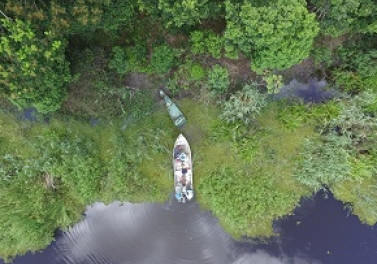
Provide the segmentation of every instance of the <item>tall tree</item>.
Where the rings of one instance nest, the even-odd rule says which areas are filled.
[[[233,52],[239,50],[252,57],[252,69],[259,73],[266,69],[285,69],[301,61],[308,56],[312,46],[313,41],[319,30],[318,25],[313,14],[308,13],[305,1],[301,0],[279,0],[275,1],[270,1],[265,5],[258,5],[245,0],[243,3],[234,3],[231,1],[226,1],[226,18],[227,26],[224,34],[226,41],[226,48],[227,52]]]
[[[349,32],[373,33],[377,33],[377,6],[375,1],[371,0],[311,0],[309,5],[313,5],[312,10],[316,12],[322,30],[326,35],[330,35],[336,37]]]
[[[221,9],[223,4],[221,2],[212,0],[185,0],[181,1],[169,0],[159,0],[158,7],[161,11],[162,17],[165,22],[166,26],[170,27],[174,26],[175,27],[192,26],[199,23],[201,20],[216,16]]]
[[[49,30],[40,35],[32,29],[30,23],[24,22],[20,20],[2,19],[0,23],[4,30],[1,34],[0,51],[0,83],[2,86],[0,93],[6,96],[13,103],[20,108],[27,107],[35,107],[39,112],[46,113],[58,109],[66,93],[65,85],[70,79],[68,63],[65,59],[65,41],[54,37]]]

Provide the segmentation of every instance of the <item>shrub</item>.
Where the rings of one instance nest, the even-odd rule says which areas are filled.
[[[153,151],[156,144],[155,142],[147,142],[153,134],[148,130],[138,132],[138,137],[132,137],[131,142],[127,142],[127,138],[119,134],[113,134],[111,140],[112,144],[112,148],[108,156],[108,160],[106,162],[106,176],[103,177],[102,182],[102,196],[106,201],[111,202],[115,200],[140,201],[146,199],[150,199],[159,191],[157,185],[148,177],[141,172],[140,168],[144,158],[149,159],[146,156],[151,154],[151,152],[146,151],[142,148],[146,145],[151,147],[149,150]],[[159,136],[159,131],[155,131],[155,137]],[[138,140],[143,137],[144,143]],[[148,198],[144,195],[148,192]],[[133,146],[135,148],[130,151]]]
[[[224,35],[226,42],[226,48],[227,54],[235,55],[237,51],[241,51],[252,58],[251,68],[258,73],[262,73],[266,69],[283,69],[288,68],[306,58],[309,54],[312,47],[313,41],[319,30],[314,14],[310,13],[307,9],[305,1],[289,0],[280,0],[276,1],[270,1],[266,4],[259,4],[254,1],[235,1],[225,1],[227,26]]]
[[[249,127],[242,125],[238,124],[236,125],[228,123],[220,119],[212,124],[211,135],[211,141],[216,142],[231,142],[233,146],[234,151],[241,156],[243,160],[247,162],[252,162],[254,158],[258,152],[260,143],[260,135],[256,133],[251,135]]]
[[[55,181],[61,181],[65,188],[69,189],[70,193],[84,204],[90,203],[94,201],[99,197],[100,181],[103,171],[102,165],[98,156],[98,150],[94,142],[87,138],[78,136],[66,129],[61,128],[59,129],[51,129],[41,133],[35,145],[37,151],[44,154],[38,162],[43,172],[52,176]]]
[[[202,199],[208,204],[213,212],[232,235],[239,237],[248,233],[255,234],[261,231],[274,219],[287,213],[290,209],[291,205],[296,203],[296,193],[281,192],[274,184],[272,178],[261,175],[258,172],[232,168],[222,166],[200,181],[199,189],[203,197]]]
[[[352,208],[353,213],[359,216],[360,219],[370,225],[374,225],[377,221],[377,180],[375,176],[377,173],[377,156],[376,147],[366,155],[362,154],[358,155],[352,162],[352,172],[351,170],[352,177],[345,181],[335,186],[332,190],[335,196],[339,199],[350,204]]]
[[[366,223],[372,226],[376,224],[377,220],[377,188],[376,190],[377,182],[374,178],[369,180],[365,180],[361,182],[353,180],[347,180],[335,186],[332,190],[336,198],[341,200],[346,203],[352,208],[352,212],[358,216],[362,222]]]
[[[351,171],[350,156],[347,147],[350,142],[346,137],[339,138],[335,136],[327,137],[323,143],[307,140],[304,145],[304,149],[300,156],[301,158],[298,162],[298,167],[294,174],[297,181],[309,187],[314,191],[317,191],[325,186],[331,187],[335,184],[341,182],[350,176]]]
[[[109,63],[109,68],[114,69],[121,75],[127,73],[129,70],[127,63],[127,61],[126,52],[121,47],[117,46],[113,48],[112,53],[113,51],[113,56],[110,62]]]
[[[38,165],[30,160],[24,160],[14,156],[0,157],[0,167],[4,168],[4,163],[11,162],[11,168],[6,168],[11,170],[13,174],[6,173],[7,176],[12,175],[12,179],[8,180],[0,179],[0,199],[1,203],[0,208],[1,213],[0,216],[1,223],[0,228],[0,254],[2,258],[6,258],[13,257],[18,254],[24,254],[29,250],[34,251],[45,247],[49,245],[53,239],[54,231],[58,228],[65,227],[74,222],[79,220],[81,211],[85,205],[77,205],[72,197],[66,199],[64,191],[60,192],[55,192],[49,189],[44,186],[43,174],[38,171]],[[76,209],[81,206],[79,210]]]
[[[159,0],[158,7],[161,12],[161,16],[167,27],[176,27],[180,28],[186,26],[192,26],[200,22],[201,20],[206,19],[213,17],[218,14],[221,9],[221,5],[216,1],[211,0],[211,1],[192,0],[182,1]]]
[[[203,67],[199,64],[194,64],[189,67],[188,80],[193,81],[198,81],[203,79],[205,75],[205,72]]]
[[[357,73],[348,71],[344,71],[340,69],[336,69],[333,73],[333,76],[335,80],[336,85],[340,87],[345,91],[349,92],[356,91],[362,89],[363,86],[361,78]]]
[[[198,86],[202,85],[202,81],[205,75],[205,71],[201,65],[197,63],[195,63],[191,60],[186,60],[183,64],[179,65],[172,78],[170,78],[167,85],[169,89],[173,94],[177,94],[180,90],[189,90],[192,85]]]
[[[222,116],[228,123],[232,123],[241,122],[245,124],[249,124],[251,120],[256,117],[267,104],[266,97],[258,92],[255,85],[245,85],[242,90],[237,92],[230,97],[230,99],[223,104],[223,109]]]
[[[44,131],[37,131],[38,138],[30,138],[27,144],[32,150],[22,156],[7,154],[0,156],[0,199],[1,203],[0,208],[1,231],[0,240],[0,256],[9,257],[24,253],[28,250],[38,250],[48,245],[53,239],[54,231],[59,228],[64,228],[79,220],[86,205],[99,199],[99,183],[102,171],[96,150],[91,141],[84,137],[77,137],[62,127],[62,130],[55,129]]]
[[[1,19],[1,23],[5,31],[1,33],[0,52],[0,83],[2,87],[0,93],[4,95],[15,105],[19,108],[34,107],[41,113],[46,113],[54,111],[60,108],[62,102],[66,95],[66,85],[71,79],[68,66],[69,64],[65,59],[65,42],[54,38],[46,31],[44,35],[40,35],[32,29],[30,23],[25,23],[19,20],[12,21],[7,19]]]
[[[316,191],[324,185],[331,187],[336,186],[346,180],[355,180],[361,182],[368,179],[373,171],[377,169],[373,167],[374,152],[377,147],[377,136],[375,132],[377,129],[377,118],[370,112],[369,107],[373,102],[370,92],[367,100],[365,100],[367,94],[363,94],[344,100],[340,103],[340,110],[338,115],[323,126],[322,131],[322,142],[307,142],[304,152],[301,154],[302,158],[298,170],[295,175],[298,181],[310,187]]]
[[[336,37],[351,32],[371,33],[375,32],[375,25],[377,8],[373,0],[335,0],[328,1],[316,0],[312,0],[311,3],[315,8],[316,12],[319,14],[319,19],[321,26],[321,30],[324,34]]]
[[[162,74],[167,73],[174,64],[175,56],[175,52],[170,46],[166,45],[162,45],[155,47],[153,50],[151,61],[151,65],[150,66],[152,71],[158,74]]]
[[[368,152],[373,150],[373,148],[377,147],[377,136],[374,131],[377,131],[377,119],[375,113],[370,112],[370,107],[376,99],[376,93],[365,92],[364,93],[344,101],[340,104],[341,109],[339,115],[335,118],[329,121],[324,129],[328,134],[335,133],[340,136],[347,137],[350,141],[350,147],[355,152]]]
[[[117,46],[113,47],[113,56],[109,63],[109,68],[114,69],[120,74],[123,75],[129,72],[146,72],[147,70],[146,64],[147,64],[146,57],[147,59],[147,51],[145,47],[141,45],[136,45],[136,46],[124,48]]]
[[[221,36],[214,34],[216,33],[209,32],[207,37],[205,40],[205,44],[207,48],[209,54],[211,54],[211,56],[217,59],[220,59],[221,57],[221,53],[224,45],[223,43],[223,39]]]
[[[190,37],[191,47],[191,51],[195,54],[209,54],[213,57],[217,59],[220,59],[224,45],[223,37],[216,34],[210,31],[195,31],[191,33]]]
[[[377,60],[377,50],[373,50],[363,51],[359,44],[347,47],[343,47],[338,50],[338,55],[342,63],[333,73],[336,84],[342,88],[347,91],[364,91],[370,89],[377,91],[377,67],[375,67]]]
[[[293,103],[287,102],[289,103],[283,102],[279,109],[278,117],[284,127],[289,128],[296,128],[302,126],[306,124],[313,124],[322,127],[330,121],[338,116],[340,111],[340,104],[336,101],[330,101],[323,104],[305,104],[301,102]]]
[[[282,79],[283,79],[281,75],[276,75],[269,72],[265,72],[262,77],[263,79],[266,83],[267,93],[270,94],[274,94],[278,93],[283,86],[284,85],[282,81]]]
[[[208,73],[208,85],[210,90],[216,93],[222,93],[226,92],[230,84],[229,75],[228,70],[224,67],[219,66],[221,65],[216,65],[212,67],[212,68]]]
[[[195,54],[204,54],[206,51],[205,35],[204,31],[194,31],[190,33],[191,51]]]
[[[311,54],[314,60],[316,67],[322,67],[322,66],[326,68],[330,67],[333,63],[333,55],[331,50],[327,47],[318,47],[313,49],[312,54]]]

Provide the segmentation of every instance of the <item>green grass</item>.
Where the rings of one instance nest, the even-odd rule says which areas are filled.
[[[377,169],[377,151],[373,150],[369,155],[363,155],[361,154],[354,158],[351,164],[351,177],[344,181],[337,183],[331,188],[336,198],[351,205],[353,214],[357,215],[361,221],[373,226],[377,221],[377,209],[376,205],[377,197],[377,181],[376,177]]]
[[[377,221],[377,211],[376,207],[377,193],[377,179],[368,179],[363,181],[347,180],[333,186],[332,191],[335,197],[340,200],[351,205],[352,207],[352,213],[358,216],[362,222],[366,223],[370,225],[374,225]]]
[[[13,116],[9,114],[0,111],[0,154],[10,153],[17,154],[31,155],[33,151],[29,148],[27,142],[27,138],[25,138],[25,130],[30,126],[29,122],[22,123]]]
[[[209,168],[206,163],[210,164],[212,167],[216,165],[206,161],[212,159],[209,157],[206,159],[200,158],[204,155],[211,156],[217,154],[210,149],[206,150],[206,141],[211,128],[211,123],[215,121],[219,112],[218,108],[201,105],[196,105],[196,107],[192,107],[194,102],[189,100],[185,100],[178,103],[181,109],[184,113],[188,121],[182,131],[175,128],[165,108],[161,107],[155,114],[127,128],[124,135],[129,141],[129,151],[132,153],[139,151],[146,157],[142,163],[140,169],[149,178],[155,180],[157,185],[168,187],[171,191],[173,190],[172,181],[172,151],[175,139],[182,132],[188,139],[192,149],[196,176],[195,180],[199,180],[201,175]],[[224,151],[223,147],[218,151]]]
[[[278,118],[286,128],[296,128],[308,123],[317,125],[322,124],[338,116],[340,111],[340,106],[338,102],[334,101],[330,101],[326,103],[320,104],[315,104],[311,105],[300,103],[291,103],[282,101],[284,102],[276,103],[279,105],[278,114]]]
[[[190,142],[194,157],[194,181],[197,199],[203,207],[212,210],[226,230],[236,237],[246,234],[250,236],[268,236],[273,235],[272,226],[272,221],[277,218],[291,213],[299,201],[302,195],[309,195],[310,191],[296,183],[292,177],[295,159],[299,153],[301,144],[304,138],[315,136],[313,125],[305,125],[295,129],[287,129],[279,120],[276,114],[276,108],[271,108],[265,111],[257,121],[258,128],[235,127],[227,125],[218,119],[219,109],[212,106],[197,105],[193,107],[194,103],[190,101],[184,101],[179,104],[189,121],[184,130],[186,136]],[[224,168],[231,178],[241,184],[237,186],[239,192],[249,184],[255,184],[267,194],[272,193],[277,197],[266,203],[261,192],[254,197],[252,196],[243,202],[250,205],[247,218],[235,219],[233,213],[241,210],[232,202],[226,208],[227,200],[217,201],[215,194],[221,184],[221,177],[213,183],[211,178],[216,178]],[[169,130],[174,139],[179,132],[171,127]],[[170,144],[166,146],[171,149],[173,142],[170,138]],[[257,215],[253,217],[254,210],[259,210]],[[230,201],[238,196],[234,193]],[[253,208],[252,204],[257,205],[259,209]],[[147,122],[152,125],[155,122]]]
[[[313,125],[304,125],[295,129],[287,129],[279,120],[277,115],[278,109],[272,107],[264,112],[258,119],[259,131],[256,135],[260,135],[259,140],[259,147],[251,166],[252,170],[256,172],[253,176],[262,178],[271,179],[272,182],[271,187],[275,189],[277,193],[281,195],[281,199],[275,202],[270,210],[265,212],[263,219],[255,219],[252,228],[247,229],[247,234],[253,236],[273,235],[271,223],[274,219],[281,217],[292,212],[297,205],[302,196],[311,195],[310,191],[303,186],[297,183],[293,177],[293,173],[295,166],[295,162],[300,154],[302,144],[304,140],[315,136]]]
[[[152,115],[126,128],[124,135],[128,153],[140,153],[142,161],[138,169],[141,174],[156,185],[158,189],[166,191],[164,196],[162,191],[159,199],[167,198],[167,193],[173,191],[171,156],[175,138],[182,132],[188,139],[192,148],[194,163],[194,182],[197,200],[205,208],[213,211],[228,232],[237,237],[244,233],[250,236],[273,236],[272,221],[292,212],[302,195],[309,195],[310,191],[296,183],[292,177],[295,160],[299,154],[300,147],[304,138],[314,136],[314,125],[304,125],[294,129],[285,128],[284,124],[280,121],[276,113],[278,109],[274,106],[264,112],[256,122],[257,126],[246,127],[242,126],[238,127],[230,126],[219,120],[220,109],[216,107],[202,104],[198,104],[191,100],[182,100],[177,103],[189,121],[181,131],[175,128],[163,106]],[[254,183],[267,193],[272,193],[277,197],[266,203],[261,193],[248,201],[255,205],[260,205],[258,212],[264,211],[253,218],[254,208],[250,207],[249,218],[243,220],[245,225],[238,225],[237,219],[232,219],[231,213],[241,209],[236,207],[228,208],[227,218],[216,209],[223,204],[214,204],[211,197],[201,189],[218,170],[225,167],[229,168],[231,173],[236,169],[240,185],[249,183],[246,174],[253,178]],[[210,191],[215,191],[217,187],[215,183]]]
[[[190,142],[194,161],[194,185],[197,200],[203,208],[211,210],[226,230],[235,238],[245,235],[253,237],[267,237],[273,235],[272,222],[276,219],[290,214],[298,204],[302,196],[309,196],[313,190],[298,183],[293,176],[305,139],[318,137],[315,128],[319,113],[309,121],[301,121],[293,126],[287,126],[286,119],[282,119],[281,113],[284,109],[284,105],[273,103],[263,110],[257,119],[247,126],[242,124],[227,124],[219,118],[221,110],[216,106],[199,103],[192,100],[182,100],[177,102],[188,121],[182,130],[177,129],[169,117],[164,105],[159,105],[155,112],[133,120],[121,129],[121,122],[103,122],[94,127],[69,117],[52,119],[49,124],[41,123],[20,122],[7,114],[0,113],[0,140],[7,143],[0,146],[0,154],[12,154],[19,158],[21,162],[10,163],[10,172],[13,166],[25,167],[33,163],[35,182],[30,188],[31,199],[44,199],[43,196],[52,201],[43,207],[43,213],[35,216],[36,221],[48,221],[46,234],[30,234],[25,243],[31,243],[40,237],[42,242],[51,237],[55,228],[64,227],[75,222],[87,204],[96,201],[110,202],[114,200],[137,202],[151,201],[164,202],[173,190],[172,151],[175,140],[180,133],[184,134]],[[369,223],[374,221],[374,216],[363,210],[370,196],[361,201],[356,200],[358,188],[348,194],[345,190],[349,187],[345,183],[334,188],[336,196],[355,204],[355,212]],[[11,252],[7,246],[0,247],[0,254],[6,256],[42,247],[42,243],[34,247],[20,243],[20,248]],[[5,204],[17,207],[21,215],[29,210],[17,201],[17,196],[0,196]],[[46,186],[45,177],[46,173],[55,175],[57,188],[54,192]],[[98,166],[95,178],[88,177],[92,166]],[[17,185],[4,185],[9,192],[23,186],[15,183]],[[41,166],[49,159],[54,161],[51,169]],[[361,184],[360,190],[371,188],[366,181]],[[301,107],[298,112],[300,117],[307,110]],[[9,236],[18,239],[18,234],[10,232]],[[19,218],[19,214],[4,216],[3,217]],[[329,110],[318,111],[327,117]],[[87,183],[80,178],[77,174],[88,178]],[[81,159],[80,166],[73,165]]]
[[[258,157],[253,163],[258,166],[269,175],[273,177],[275,181],[280,183],[280,186],[289,191],[296,190],[301,193],[303,189],[294,182],[293,175],[294,163],[300,154],[300,148],[304,140],[304,139],[316,136],[314,129],[314,125],[310,124],[304,125],[294,129],[288,129],[279,121],[276,108],[272,107],[264,112],[258,119],[259,124],[262,136],[260,150]]]

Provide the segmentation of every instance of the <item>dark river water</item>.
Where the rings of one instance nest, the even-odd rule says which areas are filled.
[[[304,200],[293,215],[276,222],[273,227],[279,235],[273,238],[267,244],[249,240],[235,241],[219,226],[217,219],[208,212],[202,211],[196,203],[179,204],[172,200],[164,205],[147,203],[137,204],[115,202],[107,206],[101,203],[94,204],[87,208],[85,219],[66,232],[58,236],[56,241],[41,253],[29,254],[14,259],[14,264],[129,264],[164,264],[177,263],[188,264],[192,263],[239,264],[377,264],[377,226],[373,227],[362,224],[354,215],[349,215],[349,211],[343,209],[343,204],[330,196],[325,200],[323,193],[319,193],[312,199]]]

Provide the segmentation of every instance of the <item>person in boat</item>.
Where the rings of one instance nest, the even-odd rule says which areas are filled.
[[[184,203],[186,202],[186,199],[187,197],[185,192],[182,192],[182,195],[181,202]]]
[[[175,196],[178,201],[181,201],[183,199],[182,194],[183,193],[176,193]]]
[[[178,160],[180,159],[180,156],[183,152],[184,154],[183,147],[180,145],[178,145],[174,150],[174,158]]]
[[[183,152],[179,154],[179,160],[183,162],[185,162],[187,158],[187,155]]]
[[[182,186],[186,186],[186,175],[182,175],[181,181],[182,185]]]

